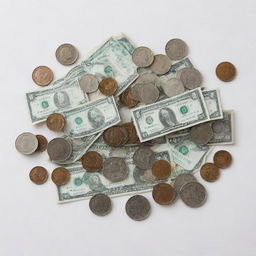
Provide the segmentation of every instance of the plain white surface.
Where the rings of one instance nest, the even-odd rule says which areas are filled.
[[[255,98],[256,90],[255,80],[256,6],[255,1],[222,0],[172,1],[168,0],[146,1],[132,1],[110,0],[106,1],[64,0],[59,1],[45,0],[0,0],[0,38],[0,82],[1,86],[0,101],[1,132],[0,141],[1,148],[0,163],[0,256],[83,255],[130,255],[196,255],[217,256],[256,255],[255,239],[256,211],[255,199],[256,191],[255,149],[256,135]],[[61,205],[57,204],[56,188],[50,180],[43,186],[35,186],[28,178],[29,170],[36,165],[43,165],[51,171],[54,166],[48,162],[46,153],[26,157],[15,151],[14,142],[17,135],[24,131],[30,131],[36,134],[44,134],[50,139],[56,136],[43,125],[32,127],[25,100],[25,92],[40,88],[32,82],[31,73],[37,65],[48,65],[55,72],[55,78],[59,78],[67,73],[70,68],[62,66],[55,60],[55,50],[60,43],[71,42],[80,50],[80,61],[86,53],[111,35],[124,31],[137,46],[146,45],[156,53],[163,53],[165,44],[170,39],[176,37],[184,39],[190,47],[190,58],[204,76],[204,85],[210,88],[219,88],[224,109],[234,109],[236,117],[236,146],[216,147],[213,152],[219,149],[228,149],[235,159],[232,167],[222,171],[220,180],[212,184],[201,181],[207,188],[209,195],[207,203],[199,209],[189,209],[180,200],[172,207],[160,207],[153,202],[150,193],[145,194],[152,204],[152,215],[144,222],[134,222],[126,216],[124,206],[128,197],[114,198],[113,203],[113,210],[111,214],[103,218],[95,216],[88,210],[88,201],[82,201]],[[236,65],[238,72],[237,78],[231,83],[223,83],[215,77],[215,68],[218,63],[225,60],[231,61]]]

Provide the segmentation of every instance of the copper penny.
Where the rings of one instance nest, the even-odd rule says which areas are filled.
[[[68,170],[62,167],[57,167],[59,168],[54,169],[51,175],[51,178],[54,183],[59,186],[64,185],[68,183],[70,179],[70,175]]]
[[[124,139],[124,134],[122,129],[120,129],[120,126],[113,126],[107,129],[103,132],[103,138],[106,144],[108,144],[110,146],[115,147],[119,146],[123,143]]]
[[[122,105],[129,108],[133,108],[135,106],[140,102],[134,98],[132,93],[132,89],[130,88],[126,89],[119,97],[120,101]]]
[[[214,163],[217,167],[222,168],[226,168],[230,166],[232,162],[232,158],[231,154],[227,151],[223,150],[219,150],[221,151],[216,152],[214,156]]]
[[[236,69],[235,67],[232,63],[228,62],[223,62],[219,64],[218,65],[216,68],[216,74],[218,78],[222,81],[227,82],[231,81],[235,78],[236,74]]]
[[[127,123],[124,123],[122,126],[126,128],[128,132],[128,139],[126,143],[127,144],[137,144],[141,141],[139,141],[139,137],[138,137],[136,129],[133,123],[131,122]]]
[[[119,126],[123,134],[122,138],[123,136],[123,139],[120,146],[122,146],[126,144],[128,140],[128,134],[129,136],[128,131],[126,128],[127,127],[121,126]]]
[[[85,153],[82,158],[82,162],[83,168],[87,170],[89,172],[93,172],[101,170],[103,165],[103,159],[101,155],[98,152],[94,151],[89,151]]]
[[[167,205],[171,204],[174,200],[176,196],[176,194],[175,190],[170,184],[164,183],[159,183],[153,187],[152,195],[155,202],[161,205]]]
[[[155,177],[159,179],[164,179],[169,177],[171,173],[171,166],[169,162],[165,160],[159,160],[155,161],[152,167],[152,172]]]
[[[220,171],[218,167],[212,163],[206,163],[201,167],[200,172],[200,174],[203,179],[209,182],[213,182],[217,180],[218,179],[220,175]]]
[[[49,115],[46,121],[47,126],[50,130],[55,131],[57,132],[62,130],[64,128],[65,124],[65,119],[63,115],[59,113],[54,113]]]
[[[45,136],[41,135],[36,135],[37,141],[38,139],[38,144],[37,151],[38,151],[42,152],[46,150],[48,142],[48,141]]]
[[[99,84],[99,89],[102,94],[106,96],[110,96],[114,94],[116,91],[118,87],[117,81],[114,79],[110,77],[106,77],[108,78],[103,78],[101,82]]]
[[[43,184],[47,181],[48,177],[48,173],[46,169],[45,168],[40,166],[35,166],[37,167],[32,168],[29,174],[30,180],[36,184],[39,185]]]
[[[52,71],[49,67],[45,66],[37,66],[39,67],[35,68],[32,74],[32,78],[35,83],[40,86],[46,86],[50,84],[53,81],[54,75]]]

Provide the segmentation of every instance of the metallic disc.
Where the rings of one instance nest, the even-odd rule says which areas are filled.
[[[154,55],[152,51],[147,47],[142,46],[135,49],[132,54],[132,59],[135,64],[139,67],[147,67],[151,65],[154,59]]]
[[[104,216],[110,213],[112,208],[111,200],[109,196],[108,196],[104,194],[100,193],[95,195],[90,199],[89,206],[90,210],[96,215],[100,216]]]
[[[133,161],[135,165],[139,168],[143,170],[150,169],[155,161],[155,153],[148,147],[140,147],[140,148],[136,150],[133,156]]]
[[[78,52],[76,48],[72,45],[67,43],[65,44],[63,44],[58,47],[55,54],[56,55],[56,59],[63,65],[69,66],[70,65],[74,64],[78,58]]]
[[[180,94],[184,92],[185,90],[184,86],[181,80],[177,78],[172,78],[161,85],[163,86],[161,86],[164,92],[168,97],[172,97]]]
[[[92,93],[96,91],[97,91],[99,84],[97,77],[91,74],[86,74],[82,76],[79,81],[80,88],[86,93]]]
[[[196,69],[191,67],[192,68],[185,68],[180,71],[179,77],[185,87],[190,90],[194,89],[198,87],[202,84],[202,77],[200,72]]]
[[[177,193],[180,193],[180,190],[182,186],[190,182],[196,181],[196,179],[192,174],[185,173],[178,175],[175,179],[174,183],[174,187]]]
[[[170,70],[171,65],[171,61],[168,56],[161,54],[157,54],[159,55],[155,55],[154,60],[151,66],[150,67],[151,71],[155,73],[157,75],[162,75],[166,73]]]
[[[210,123],[203,123],[198,125],[197,125],[191,128],[190,133],[190,137],[193,142],[198,145],[205,145],[213,138],[214,134],[212,130],[211,125]]]
[[[188,52],[188,48],[186,44],[183,40],[179,39],[172,39],[168,41],[165,48],[166,53],[169,58],[173,60],[180,60],[187,56]]]
[[[71,155],[72,151],[72,147],[71,143],[67,140],[63,138],[55,138],[49,142],[47,148],[47,152],[49,156],[52,161],[64,161],[68,160]]]
[[[159,91],[157,87],[152,83],[146,83],[142,85],[141,85],[138,90],[139,96],[141,100],[140,100],[142,103],[149,104],[155,103],[159,97]]]
[[[33,153],[37,150],[38,146],[38,141],[37,137],[34,134],[27,132],[20,134],[17,138],[15,142],[15,146],[18,151],[23,154],[28,155],[32,154]]]

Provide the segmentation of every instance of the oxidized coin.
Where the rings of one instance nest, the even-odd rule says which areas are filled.
[[[171,166],[168,161],[164,160],[159,160],[155,161],[152,167],[152,172],[155,177],[159,179],[164,179],[169,177],[171,173]]]
[[[127,144],[135,144],[139,143],[139,137],[138,137],[136,129],[133,123],[131,122],[129,123],[124,123],[122,126],[126,128],[128,133],[128,139],[126,143]]]
[[[32,74],[32,78],[35,83],[40,86],[44,86],[48,85],[52,82],[54,75],[52,71],[49,67],[45,66],[40,66],[35,69],[34,70]]]
[[[184,86],[181,80],[177,78],[172,78],[167,81],[161,86],[164,92],[168,97],[172,97],[177,95],[183,93],[185,90]]]
[[[106,77],[108,78],[103,78],[101,82],[99,84],[99,89],[102,94],[106,96],[110,96],[114,94],[116,91],[118,87],[117,81],[114,79],[110,77]]]
[[[59,168],[54,169],[51,176],[52,181],[57,185],[60,186],[64,185],[68,183],[70,179],[70,174],[68,170],[62,167],[57,167]]]
[[[38,145],[38,141],[36,136],[34,134],[27,132],[20,134],[17,138],[15,142],[15,146],[18,151],[23,154],[28,155],[32,154],[33,153],[37,150]]]
[[[49,156],[52,161],[66,161],[70,156],[72,152],[72,147],[71,143],[67,140],[63,138],[55,138],[49,142],[47,148],[47,152]]]
[[[173,60],[179,60],[187,56],[188,52],[188,49],[186,44],[183,40],[179,39],[172,39],[168,41],[165,48],[166,53],[169,58]]]
[[[174,187],[177,193],[180,193],[180,190],[182,186],[190,182],[196,181],[196,179],[192,174],[185,173],[178,175],[175,179],[174,183]]]
[[[42,152],[46,150],[48,142],[48,141],[45,136],[41,135],[36,135],[37,141],[38,139],[38,144],[37,151],[38,151]]]
[[[107,195],[100,193],[95,195],[90,199],[89,206],[90,210],[96,215],[100,216],[104,216],[111,212],[112,207],[111,200]]]
[[[197,207],[201,206],[205,201],[206,197],[206,191],[203,185],[197,182],[190,182],[181,187],[180,196],[182,200],[186,205],[194,208]]]
[[[171,65],[171,61],[167,56],[162,54],[157,54],[159,55],[155,55],[154,60],[151,66],[150,67],[151,71],[158,75],[162,75],[166,73],[170,70]]]
[[[176,194],[175,190],[170,184],[164,183],[159,183],[153,187],[152,195],[155,202],[161,205],[167,205],[171,204],[174,200],[176,196]]]
[[[146,83],[142,85],[139,88],[140,101],[146,104],[148,104],[155,103],[159,97],[159,91],[157,87],[152,83]]]
[[[115,157],[111,157],[104,161],[103,166],[103,173],[104,177],[113,182],[118,182],[123,180],[128,176],[129,170],[123,158]]]
[[[140,102],[134,98],[132,93],[131,90],[133,89],[129,88],[127,89],[121,94],[120,94],[119,98],[122,105],[128,107],[128,108],[132,108],[138,104]]]
[[[82,76],[79,81],[80,88],[86,93],[92,93],[96,91],[97,91],[99,84],[98,80],[95,75],[90,74],[86,74]]]
[[[132,219],[137,221],[141,221],[144,220],[149,217],[151,209],[150,203],[146,197],[139,195],[135,195],[128,199],[128,200],[126,203],[125,209],[128,216]]]
[[[213,138],[214,134],[212,130],[211,125],[210,123],[204,123],[195,126],[191,128],[190,133],[190,137],[193,142],[198,145],[205,145]]]
[[[223,150],[219,150],[221,151],[216,152],[214,156],[214,164],[218,167],[224,169],[222,168],[226,168],[230,166],[232,162],[232,158],[231,154],[227,151]]]
[[[48,177],[48,173],[46,169],[44,167],[40,166],[35,166],[37,167],[32,168],[29,174],[30,180],[36,184],[39,185],[43,184],[47,181]]]
[[[216,74],[218,78],[222,81],[227,82],[231,81],[235,78],[236,74],[236,69],[235,67],[232,63],[228,62],[223,62],[219,64],[218,65],[216,68]]]
[[[52,113],[54,114],[50,114],[47,119],[46,122],[48,129],[53,130],[51,131],[56,131],[56,132],[60,131],[64,128],[65,124],[65,119],[63,115],[59,113]]]
[[[108,146],[116,147],[121,145],[125,139],[124,136],[125,138],[124,130],[121,129],[120,126],[113,126],[107,129],[103,132],[103,138],[106,144],[110,145]]]
[[[82,158],[82,162],[83,168],[87,170],[89,172],[93,172],[98,171],[102,169],[103,162],[103,158],[102,157],[98,152],[94,151],[89,151],[85,153]]]
[[[148,147],[140,147],[140,148],[136,150],[133,156],[133,161],[136,166],[143,170],[150,169],[155,161],[155,153]]]
[[[56,59],[63,65],[67,65],[65,66],[71,65],[75,63],[78,57],[78,52],[76,48],[73,45],[69,44],[65,43],[67,44],[63,44],[58,47],[55,54],[56,55]]]
[[[132,59],[135,64],[139,67],[147,67],[151,65],[154,59],[154,56],[152,51],[147,47],[141,46],[142,47],[138,47],[133,51],[132,55]]]
[[[217,180],[218,179],[220,175],[220,171],[218,167],[212,163],[206,163],[201,167],[200,172],[200,174],[203,179],[209,182],[213,182]]]
[[[194,89],[200,86],[202,82],[202,77],[200,72],[196,69],[192,67],[190,68],[185,68],[180,71],[180,80],[182,81],[184,86],[189,90]]]

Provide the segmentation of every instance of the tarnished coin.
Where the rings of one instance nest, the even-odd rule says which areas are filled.
[[[68,170],[62,167],[57,167],[59,168],[54,169],[51,175],[51,178],[54,183],[59,186],[60,186],[64,185],[68,183],[70,179],[70,174]]]
[[[138,47],[133,51],[132,55],[132,59],[135,64],[139,67],[147,67],[151,65],[154,59],[154,56],[152,51],[147,47],[141,46],[142,47]]]
[[[157,87],[152,83],[146,83],[142,85],[139,88],[140,101],[146,104],[150,104],[156,102],[159,97],[159,91]]]
[[[103,138],[106,144],[108,144],[110,146],[115,147],[119,146],[124,142],[125,138],[124,139],[125,133],[124,135],[124,130],[121,129],[120,126],[113,126],[107,129],[103,132]]]
[[[148,147],[140,147],[140,148],[136,150],[133,156],[133,161],[136,166],[143,170],[150,169],[155,161],[155,153]]]
[[[103,162],[103,158],[102,157],[98,152],[94,151],[89,151],[85,153],[82,158],[82,162],[83,168],[87,170],[89,172],[93,172],[98,171],[102,169]]]
[[[198,145],[205,145],[213,138],[214,134],[211,127],[210,123],[204,123],[197,125],[191,128],[190,133],[190,137],[193,142]]]
[[[223,62],[219,64],[218,65],[216,68],[216,74],[218,78],[222,81],[227,82],[231,81],[235,78],[236,74],[236,69],[235,67],[232,63],[228,62]]]
[[[149,217],[151,209],[150,203],[146,197],[139,195],[135,195],[128,199],[128,200],[126,203],[125,209],[128,216],[132,219],[136,221],[140,221],[144,220]]]
[[[219,150],[221,151],[216,152],[214,156],[214,163],[217,167],[222,168],[220,169],[226,168],[230,166],[232,162],[232,158],[231,154],[227,151],[223,150]]]
[[[190,182],[196,181],[196,179],[192,174],[185,173],[178,175],[175,179],[174,183],[174,187],[177,193],[180,193],[180,190],[182,186]]]
[[[113,182],[118,182],[123,180],[128,176],[129,170],[123,158],[115,157],[111,157],[104,161],[103,166],[103,173],[104,177]]]
[[[201,167],[200,172],[200,174],[203,179],[209,182],[213,182],[217,180],[218,179],[220,175],[220,171],[218,167],[212,163],[206,163]]]
[[[168,205],[172,203],[176,197],[176,193],[174,188],[169,184],[165,183],[159,183],[153,187],[152,195],[155,202],[161,205]]]
[[[55,55],[56,55],[56,59],[63,65],[69,66],[70,65],[74,64],[78,58],[78,52],[76,48],[73,45],[66,43],[61,45],[57,48]]]
[[[52,71],[49,67],[45,66],[40,66],[36,68],[35,68],[32,74],[32,78],[35,83],[40,86],[46,86],[50,84],[53,81],[54,75]]]
[[[100,216],[104,216],[110,213],[112,208],[111,199],[107,195],[100,193],[95,195],[90,199],[89,206],[90,210],[96,215]]]
[[[36,135],[37,141],[38,139],[38,144],[37,151],[38,151],[42,152],[46,150],[48,142],[48,141],[45,136],[41,135]]]
[[[119,98],[122,105],[129,108],[133,108],[135,106],[140,102],[134,98],[132,92],[131,93],[132,89],[130,88],[126,89],[122,94],[120,94]]]
[[[30,180],[36,184],[39,185],[43,184],[47,181],[48,177],[48,173],[46,169],[44,167],[40,166],[35,166],[37,167],[32,168],[29,174]]]
[[[47,148],[47,152],[49,156],[52,161],[66,161],[70,156],[72,152],[72,147],[71,143],[67,140],[63,138],[55,138],[49,142]]]
[[[205,202],[206,198],[206,191],[203,185],[197,182],[191,182],[187,183],[183,186],[182,187],[180,191],[180,196],[182,200],[187,206],[192,207],[194,208],[199,207]]]
[[[172,78],[161,85],[163,86],[161,86],[164,92],[168,97],[172,97],[180,94],[184,92],[185,90],[184,86],[181,80],[177,78]]]
[[[128,133],[128,139],[126,143],[127,144],[136,144],[140,142],[137,133],[136,129],[133,123],[131,122],[129,123],[124,123],[122,126],[126,128]]]
[[[103,78],[101,82],[99,84],[99,89],[102,94],[106,96],[110,96],[114,94],[116,91],[118,87],[117,81],[114,79],[110,77],[106,77],[108,78]]]
[[[15,146],[17,150],[18,151],[23,154],[28,155],[32,154],[33,153],[37,150],[38,145],[38,141],[37,137],[34,134],[27,132],[20,134],[17,138],[15,142]]]
[[[52,130],[53,131],[59,132],[59,131],[63,130],[63,129],[65,125],[65,119],[63,115],[59,113],[53,113],[49,115],[46,121],[46,122],[48,129]]]
[[[82,76],[79,81],[80,88],[84,91],[82,92],[88,93],[92,93],[96,91],[97,91],[99,84],[98,80],[95,75],[90,74],[86,74]]]
[[[202,77],[200,72],[196,69],[192,67],[190,68],[185,68],[180,71],[180,77],[179,77],[185,87],[190,90],[193,89],[194,89],[200,86],[202,82]]]
[[[152,172],[155,177],[159,179],[164,179],[169,177],[171,173],[171,166],[169,162],[165,160],[158,160],[154,162],[152,166]]]
[[[187,56],[188,52],[188,48],[186,44],[183,40],[179,39],[172,39],[168,41],[165,48],[166,53],[169,58],[173,60],[180,60]]]
[[[158,75],[162,75],[166,73],[170,70],[171,64],[171,60],[167,56],[162,54],[159,54],[154,56],[154,60],[151,66],[150,67],[151,71]]]

